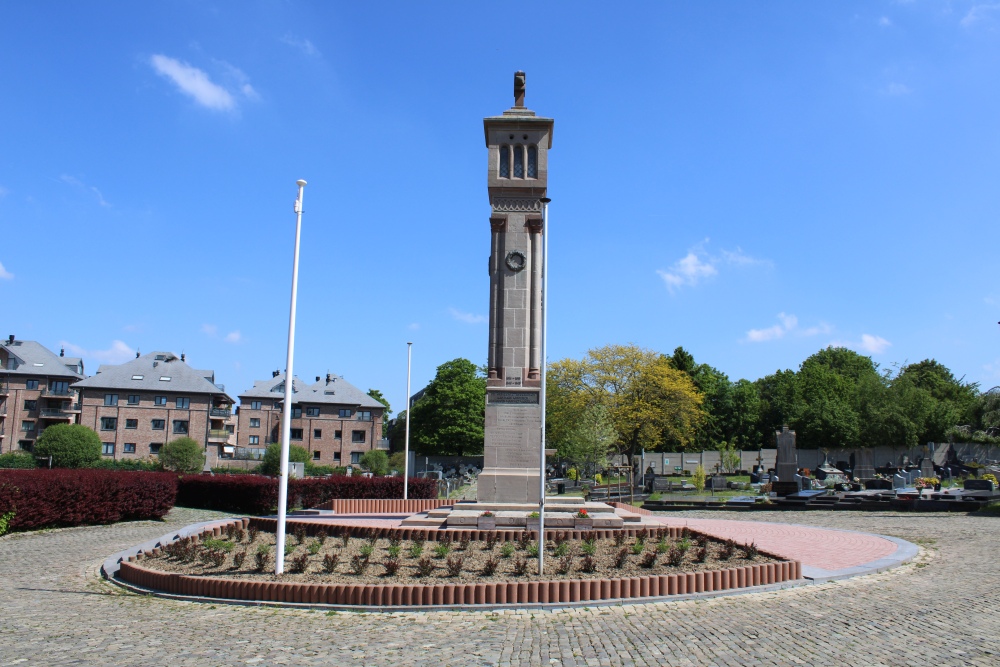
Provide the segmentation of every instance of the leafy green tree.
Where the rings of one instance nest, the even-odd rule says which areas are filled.
[[[31,469],[36,467],[35,457],[32,453],[25,451],[11,451],[0,455],[0,469]]]
[[[479,368],[467,359],[459,358],[445,363],[438,367],[435,378],[428,384],[423,395],[413,406],[410,418],[411,448],[421,455],[477,455],[483,453],[484,435],[486,381]]]
[[[392,413],[389,401],[385,398],[380,390],[374,389],[369,389],[367,395],[386,406],[382,417],[383,433],[383,437],[388,437],[387,429],[389,421],[389,418]]]
[[[52,467],[69,468],[80,468],[92,465],[101,459],[101,440],[97,433],[84,425],[76,424],[56,424],[45,429],[35,443],[34,452],[37,457],[52,457]]]
[[[164,444],[159,453],[160,463],[165,470],[174,471],[180,473],[193,474],[199,472],[203,469],[206,459],[204,449],[199,443],[188,437],[182,437]]]
[[[275,476],[280,473],[281,451],[281,443],[272,443],[267,446],[264,454],[260,468],[261,474]],[[307,464],[310,462],[309,453],[306,449],[300,446],[290,444],[289,449],[289,463],[296,462]]]
[[[369,450],[363,454],[360,460],[361,466],[377,476],[383,476],[388,473],[389,459],[388,455],[383,450]]]
[[[756,449],[761,445],[763,435],[760,430],[761,402],[759,392],[755,383],[742,379],[733,384],[729,392],[730,396],[728,403],[729,411],[727,416],[726,431],[729,441],[736,450],[747,449]]]
[[[793,423],[797,415],[803,408],[795,371],[789,370],[779,370],[774,373],[759,379],[754,383],[757,388],[760,399],[760,407],[758,431],[762,433],[763,442],[773,445],[772,438],[773,433],[780,430],[783,425]]]
[[[933,359],[926,360],[905,366],[893,381],[903,392],[907,388],[912,388],[926,395],[926,400],[911,403],[911,407],[919,405],[920,410],[910,415],[917,428],[917,442],[941,442],[947,439],[947,431],[959,424],[969,424],[974,420],[980,401],[978,387],[975,383],[966,383],[956,378],[948,368]]]
[[[607,464],[607,456],[617,439],[617,434],[608,416],[606,408],[600,405],[591,405],[583,408],[572,421],[568,428],[560,432],[560,439],[556,441],[547,438],[547,446],[554,445],[560,458],[567,460],[578,470],[593,471],[603,469]]]
[[[390,472],[394,470],[398,471],[399,475],[403,475],[405,468],[405,456],[404,452],[400,451],[391,454],[388,458],[388,469]]]

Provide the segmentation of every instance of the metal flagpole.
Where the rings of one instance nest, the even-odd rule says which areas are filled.
[[[278,509],[276,539],[275,575],[283,574],[287,503],[289,458],[290,424],[292,411],[294,342],[299,258],[303,194],[306,181],[301,179],[296,182],[298,186],[298,194],[294,207],[296,223],[288,340],[285,377],[285,386],[282,419],[282,431],[278,496]]]
[[[410,416],[411,365],[412,355],[412,342],[407,342],[407,370],[406,399],[407,403],[405,429],[404,450],[404,483],[403,492],[404,500],[408,499],[409,456]]]
[[[539,528],[538,547],[538,575],[544,574],[545,530],[545,506],[546,484],[545,476],[546,460],[545,454],[546,442],[546,397],[547,353],[548,275],[547,267],[548,261],[548,212],[549,198],[542,198],[543,210],[543,224],[542,228],[543,240],[542,277],[541,366],[540,400],[541,416],[540,452],[539,454],[540,470]]]

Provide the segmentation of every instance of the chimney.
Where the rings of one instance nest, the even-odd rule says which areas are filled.
[[[10,334],[8,338],[8,345],[12,345],[14,343],[15,339],[15,335],[11,334]]]
[[[184,352],[183,351],[180,358],[182,362],[184,362],[186,358],[186,356]]]
[[[274,378],[278,376],[280,371],[276,370],[272,372],[272,378]]]
[[[60,354],[59,356],[61,357],[65,357],[65,348],[63,347],[61,347]]]
[[[141,353],[139,349],[137,349],[136,352],[136,358],[139,358]]]
[[[316,376],[315,379],[316,382],[318,383],[321,379],[321,377],[320,376]]]
[[[327,385],[331,383],[332,379],[332,377],[330,373],[327,373],[326,376],[326,383]]]

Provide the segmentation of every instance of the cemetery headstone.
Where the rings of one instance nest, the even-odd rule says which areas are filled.
[[[778,480],[772,483],[772,490],[779,496],[785,496],[799,491],[799,485],[796,479],[798,468],[798,463],[795,432],[789,429],[787,425],[783,425],[782,430],[775,433],[777,445],[775,474]]]
[[[859,449],[856,453],[856,463],[853,472],[854,479],[861,480],[875,479],[876,475],[874,468],[874,455],[872,449]]]

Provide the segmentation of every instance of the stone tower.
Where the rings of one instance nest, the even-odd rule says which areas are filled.
[[[484,118],[485,139],[488,150],[487,185],[491,209],[490,222],[491,227],[489,336],[484,469],[478,480],[478,500],[489,502],[538,503],[539,499],[539,449],[541,445],[541,414],[540,410],[542,291],[542,199],[547,196],[547,154],[551,146],[554,120],[537,116],[524,106],[525,72],[516,72],[514,78],[514,106],[498,116]]]

